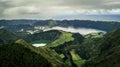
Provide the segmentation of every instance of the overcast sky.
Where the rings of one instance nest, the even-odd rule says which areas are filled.
[[[120,13],[120,0],[0,0],[0,19],[28,19],[26,18],[31,19],[52,19],[61,18],[62,16],[63,20],[65,18],[80,18],[80,16],[85,15],[119,15]]]

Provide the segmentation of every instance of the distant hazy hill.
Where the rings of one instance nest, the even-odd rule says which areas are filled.
[[[66,67],[68,66],[64,64],[59,56],[53,51],[45,47],[36,48],[31,45],[27,43],[23,40],[19,40],[15,42],[15,43],[3,45],[0,45],[0,67]]]
[[[120,22],[112,21],[97,21],[83,20],[0,20],[0,26],[4,26],[4,28],[9,30],[17,32],[17,31],[22,29],[27,30],[33,30],[35,26],[46,26],[51,27],[56,26],[67,27],[71,26],[77,28],[82,28],[80,27],[87,28],[97,29],[109,32],[113,30],[114,29],[120,28]]]
[[[43,26],[41,25],[46,26],[51,26],[51,23],[53,23],[52,26],[58,26],[67,27],[71,26],[77,28],[82,28],[80,27],[86,28],[90,28],[97,29],[105,31],[112,31],[114,29],[120,28],[120,23],[119,22],[115,22],[109,21],[111,22],[107,21],[97,21],[83,20],[61,20],[63,21],[57,20],[45,20],[43,21],[39,21],[34,24],[36,26]]]

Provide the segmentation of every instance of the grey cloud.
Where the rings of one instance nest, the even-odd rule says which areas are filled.
[[[120,0],[1,0],[0,3],[0,18],[11,18],[9,17],[13,18],[17,17],[19,18],[24,17],[29,18],[30,16],[30,18],[34,17],[47,18],[52,18],[57,15],[62,14],[62,15],[66,15],[66,13],[71,15],[72,14],[93,14],[93,13],[97,14],[101,13],[105,14],[109,14],[109,13],[111,14],[115,12],[120,14]],[[113,10],[114,8],[114,12]]]
[[[5,16],[3,14],[3,13],[5,9],[7,9],[11,7],[8,2],[4,1],[0,1],[0,18]]]
[[[119,5],[120,0],[110,0],[112,1],[108,0],[65,0],[67,4],[67,5],[81,8],[90,9],[111,9],[120,8],[120,3]],[[108,4],[110,5],[107,5]]]

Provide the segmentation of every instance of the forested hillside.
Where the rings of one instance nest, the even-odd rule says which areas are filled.
[[[56,52],[53,51],[48,48],[44,47],[40,47],[38,48],[34,47],[23,40],[21,39],[19,40],[18,40],[14,43],[10,44],[6,44],[0,45],[0,67],[67,67],[67,65],[65,65],[62,61],[62,59],[58,56]]]
[[[86,35],[82,35],[78,33],[72,33],[59,30],[53,30],[45,31],[33,34],[29,34],[22,36],[19,35],[6,30],[1,29],[0,32],[0,40],[1,38],[0,47],[0,59],[1,67],[3,67],[7,66],[7,67],[11,66],[15,67],[16,66],[21,66],[25,67],[28,66],[33,67],[31,66],[37,67],[41,67],[45,66],[52,67],[67,67],[65,66],[72,67],[100,67],[98,66],[107,67],[118,67],[120,62],[119,53],[119,49],[120,37],[119,32],[120,34],[120,29],[113,30],[113,31],[106,34],[101,32],[97,33],[91,33]],[[35,43],[46,43],[47,45],[43,47],[35,47],[31,45]],[[23,41],[26,40],[27,42]],[[16,40],[19,39],[21,40]],[[22,40],[23,39],[25,40]],[[31,44],[28,44],[29,43]]]
[[[87,61],[86,62],[83,67],[119,67],[120,65],[120,56],[119,58],[120,54],[120,36],[119,32],[120,34],[120,29],[116,29],[118,30],[115,30],[107,34],[106,35],[106,36],[102,38],[100,42],[97,44],[101,45],[98,47],[99,53],[97,56]]]

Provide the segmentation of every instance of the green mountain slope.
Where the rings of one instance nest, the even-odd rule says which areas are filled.
[[[119,67],[120,65],[120,36],[119,32],[120,34],[120,29],[116,29],[118,30],[115,30],[111,32],[101,39],[99,46],[100,45],[98,48],[99,51],[100,49],[100,52],[97,57],[91,59],[87,61],[86,62],[83,66],[84,67]]]
[[[55,47],[66,42],[68,42],[74,40],[73,36],[72,38],[72,33],[62,31],[58,30],[48,30],[50,31],[46,31],[34,34],[31,34],[24,37],[22,38],[24,39],[28,42],[33,44],[36,43],[44,43],[49,44],[46,46],[51,47]]]
[[[15,34],[11,32],[6,30],[0,29],[0,44],[4,44],[11,43],[18,39],[18,38]]]
[[[73,55],[79,57],[78,62],[80,62],[81,60],[79,60],[80,59],[80,56],[77,51],[80,49],[80,44],[83,42],[84,37],[78,33],[74,33],[75,34],[71,33],[72,35],[71,37],[73,38],[74,40],[71,40],[71,41],[65,42],[63,44],[59,44],[60,45],[54,46],[54,47],[50,47],[51,49],[54,49],[63,59],[66,64],[70,65],[70,66],[75,67],[79,64],[76,61],[74,61],[74,59],[72,58]],[[73,50],[74,49],[75,53],[73,54],[73,53],[71,53],[71,50]],[[66,38],[67,39],[67,38]],[[77,53],[76,53],[77,52]],[[75,55],[74,54],[75,54]]]
[[[72,37],[72,33],[61,31],[60,30],[61,34],[57,39],[56,39],[47,45],[49,47],[55,47],[65,43],[66,42],[73,41],[75,39]]]
[[[76,53],[75,49],[72,49],[70,52],[73,62],[75,63],[77,67],[81,67],[82,65],[83,63],[84,65],[85,60],[81,58],[78,54],[79,53]]]
[[[97,55],[98,55],[99,51],[98,49],[100,41],[104,36],[106,34],[99,32],[101,33],[91,33],[83,36],[85,37],[83,41],[80,45],[80,50],[77,52],[80,54],[81,58],[88,60],[89,59]]]
[[[30,34],[26,36],[22,37],[19,37],[24,39],[28,42],[23,41],[25,40],[17,40],[19,38],[15,35],[15,34],[5,30],[0,30],[0,67],[21,67],[68,67],[82,67],[80,66],[87,67],[119,67],[120,65],[120,43],[120,37],[119,32],[120,34],[120,29],[117,29],[105,35],[102,33],[93,33],[83,36],[78,33],[73,33],[55,30],[52,30],[38,33],[34,34]],[[45,43],[49,44],[44,47],[34,47],[30,44],[29,44],[26,42],[32,43]],[[14,44],[14,42],[16,39],[17,41]],[[13,44],[10,44],[11,43]]]
[[[33,44],[34,43],[47,43],[47,44],[51,42],[57,38],[62,34],[60,31],[56,30],[49,30],[51,31],[46,31],[38,33],[28,35],[22,38],[28,42]]]
[[[60,57],[53,51],[45,47],[42,47],[38,48],[34,47],[31,45],[27,43],[23,40],[19,40],[15,42],[15,43],[3,45],[0,45],[0,67],[67,67],[62,61]]]
[[[102,38],[104,37],[104,34],[102,33],[92,33],[84,36],[84,37],[78,33],[73,33],[75,34],[71,33],[73,38],[74,38],[74,40],[66,42],[62,44],[58,44],[60,45],[54,47],[50,47],[50,48],[55,50],[63,59],[66,64],[67,62],[67,64],[72,66],[75,67],[80,67],[84,64],[85,60],[89,60],[89,59],[94,57],[99,54],[99,50],[98,49],[100,45],[97,43],[100,43]]]

